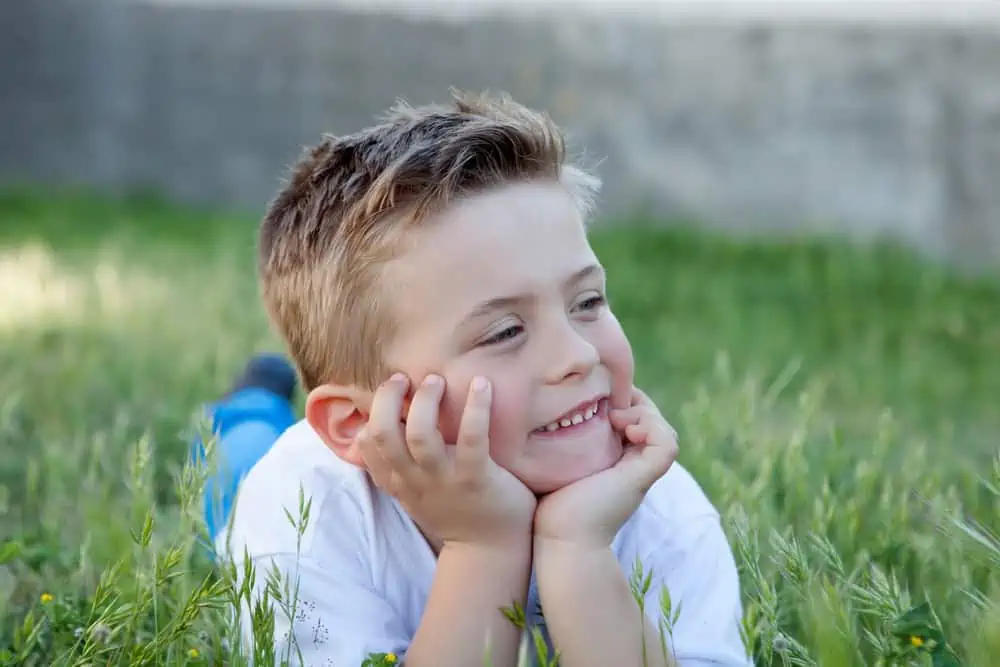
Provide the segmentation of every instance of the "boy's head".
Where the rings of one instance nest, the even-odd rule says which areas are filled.
[[[603,272],[587,240],[584,225],[598,188],[598,180],[567,161],[564,141],[557,127],[545,116],[505,99],[456,95],[451,106],[396,107],[381,124],[345,138],[330,138],[308,152],[267,212],[260,233],[260,270],[263,299],[301,374],[308,397],[307,419],[335,453],[354,464],[362,464],[353,437],[365,423],[375,387],[396,370],[408,375],[414,387],[430,372],[443,376],[448,387],[441,409],[441,435],[453,443],[470,382],[474,375],[488,376],[494,386],[490,450],[495,460],[540,494],[612,465],[621,454],[621,444],[606,421],[606,403],[627,401],[634,368],[629,344],[606,303]],[[604,412],[576,428],[545,430],[553,421],[586,418],[596,400]]]

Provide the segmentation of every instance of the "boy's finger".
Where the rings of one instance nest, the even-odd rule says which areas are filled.
[[[466,476],[479,474],[489,457],[489,430],[492,389],[487,378],[477,377],[472,381],[466,404],[461,419],[456,446],[456,467],[458,474]]]
[[[673,444],[662,446],[649,446],[643,452],[643,457],[648,461],[646,484],[651,485],[666,473],[676,460],[680,450]]]
[[[618,430],[623,430],[627,426],[638,422],[641,415],[641,411],[638,407],[615,410],[611,409],[608,414],[612,426]]]
[[[374,449],[395,471],[404,476],[411,474],[416,465],[406,446],[401,418],[403,401],[409,382],[403,374],[396,374],[377,389],[373,400],[371,412],[365,429],[371,445]]]
[[[365,467],[367,471],[377,486],[386,489],[391,477],[392,468],[382,456],[374,445],[366,430],[362,429],[356,436],[356,443],[358,444]]]
[[[627,409],[632,405],[633,387],[629,381],[615,377],[613,376],[611,390],[608,398],[609,408],[613,410],[622,410]]]
[[[639,424],[630,424],[625,427],[625,435],[630,444],[643,445],[647,444],[649,435],[649,430],[645,425]]]
[[[429,375],[415,394],[410,405],[405,428],[406,440],[412,458],[419,466],[429,472],[435,472],[441,469],[445,461],[444,444],[438,427],[441,401],[444,393],[444,379],[436,375]]]
[[[635,448],[626,448],[626,456],[623,456],[619,465],[622,473],[631,480],[629,485],[643,495],[668,471],[676,459],[678,451],[676,447],[660,447],[635,443]]]

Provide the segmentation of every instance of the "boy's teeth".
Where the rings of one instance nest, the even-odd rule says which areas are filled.
[[[598,407],[594,405],[579,413],[575,414],[568,418],[564,418],[558,421],[546,425],[542,430],[550,432],[567,427],[580,424],[594,417],[598,411]]]

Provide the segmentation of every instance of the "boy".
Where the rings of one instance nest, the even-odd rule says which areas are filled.
[[[220,446],[237,480],[245,474],[228,527],[217,531],[216,548],[242,571],[244,553],[254,561],[258,593],[274,567],[297,593],[297,604],[291,618],[275,608],[275,641],[279,656],[292,655],[293,664],[359,666],[372,653],[395,653],[408,667],[516,664],[521,633],[500,610],[518,604],[561,654],[561,665],[748,665],[739,630],[741,617],[737,572],[717,514],[694,480],[676,463],[676,434],[649,399],[633,385],[633,352],[607,301],[603,270],[585,237],[598,180],[567,161],[560,130],[546,117],[509,100],[457,95],[450,106],[398,107],[379,125],[340,139],[328,139],[305,155],[261,222],[259,258],[263,299],[308,392],[304,420],[288,426],[287,411],[272,432],[283,432],[272,445],[265,435],[238,435],[256,419],[252,406],[218,417],[254,389],[242,388],[217,407],[217,425],[227,420]],[[659,590],[666,584],[675,606],[682,605],[665,663],[659,644]],[[643,620],[627,583],[637,557],[653,576]],[[299,517],[300,491],[311,504],[301,535],[288,519]]]

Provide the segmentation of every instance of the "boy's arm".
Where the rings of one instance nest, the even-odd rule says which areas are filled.
[[[534,560],[538,576],[539,592],[551,638],[562,656],[561,664],[567,667],[605,667],[610,664],[625,667],[676,667],[661,649],[658,630],[647,615],[642,615],[623,571],[611,549],[582,545],[569,542],[539,539],[536,543]]]
[[[628,575],[611,550],[573,545],[569,543],[536,542],[535,563],[546,621],[556,647],[563,653],[563,667],[600,665],[602,660],[616,660],[603,664],[684,667],[751,667],[740,633],[742,610],[738,573],[726,536],[716,514],[693,516],[681,529],[685,535],[663,536],[651,542],[649,550],[641,556],[643,570],[652,580],[645,598],[646,618],[639,624],[639,608],[632,595]],[[670,592],[673,612],[679,612],[676,623],[665,636],[668,661],[662,658],[660,595],[665,586]],[[646,662],[643,662],[641,632],[645,632]]]
[[[531,557],[530,535],[522,542],[503,547],[482,547],[470,545],[445,545],[440,553],[434,579],[422,619],[405,658],[405,667],[466,667],[474,665],[493,665],[497,667],[512,667],[516,666],[521,630],[506,618],[501,609],[515,604],[524,605],[529,581]]]

